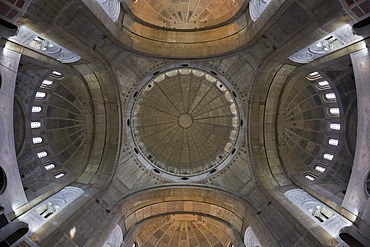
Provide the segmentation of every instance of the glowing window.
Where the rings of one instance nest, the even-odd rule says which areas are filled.
[[[32,129],[41,128],[41,123],[42,122],[38,121],[33,122],[35,121],[31,122],[31,127]]]
[[[52,74],[52,75],[57,76],[62,76],[62,73],[61,73],[57,71],[53,71]]]
[[[36,144],[42,143],[43,139],[40,137],[34,137],[33,139],[33,143]]]
[[[330,138],[328,141],[329,145],[337,146],[339,142],[339,140]]]
[[[52,86],[54,82],[50,80],[44,80],[42,83],[43,86],[48,86],[48,87]]]
[[[324,153],[323,158],[330,161],[334,159],[333,158],[334,156],[332,154]]]
[[[306,78],[307,80],[312,81],[322,78],[321,74],[318,72],[313,72],[309,74],[306,76]]]
[[[327,93],[326,95],[325,93],[325,98],[328,100],[335,100],[336,98],[336,97],[335,93]]]
[[[35,98],[38,99],[42,99],[46,97],[46,93],[42,92],[37,92]]]
[[[340,112],[339,114],[339,108],[330,108],[329,111],[330,115],[337,116],[339,116]]]
[[[53,176],[57,179],[58,179],[64,176],[65,174],[65,172],[60,172],[58,173]]]
[[[338,123],[330,123],[329,125],[329,129],[332,130],[340,130],[340,124]]]
[[[40,158],[40,159],[48,156],[48,153],[46,151],[42,151],[37,153],[38,158]]]
[[[320,165],[316,165],[315,168],[315,170],[321,173],[323,173],[326,169],[326,168]]]
[[[53,163],[48,164],[44,165],[44,166],[46,170],[50,170],[55,168],[55,164]],[[60,177],[56,177],[56,175],[55,174],[55,177],[58,178]],[[64,176],[64,175],[65,174],[61,175]]]
[[[320,82],[316,83],[316,87],[320,90],[329,89],[331,88],[330,85],[328,81],[318,81]]]
[[[306,173],[305,178],[311,181],[314,181],[315,179],[315,177],[313,175],[307,174]]]
[[[41,107],[37,106],[33,106],[32,108],[32,112],[35,113],[40,113],[42,109]]]

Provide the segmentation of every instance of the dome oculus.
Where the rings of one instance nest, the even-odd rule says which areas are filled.
[[[221,164],[231,153],[238,139],[240,118],[237,103],[231,91],[216,77],[202,70],[187,68],[180,68],[167,71],[156,76],[146,83],[136,97],[131,107],[130,122],[130,132],[133,142],[145,164],[175,177],[194,176],[207,172]]]

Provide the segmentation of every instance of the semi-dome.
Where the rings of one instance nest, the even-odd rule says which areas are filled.
[[[138,0],[134,1],[130,0],[125,0],[126,3],[130,11],[140,20],[147,24],[154,25],[158,27],[186,30],[214,27],[232,19],[241,8],[245,0],[219,0],[215,1],[203,0],[198,1],[186,0],[179,1],[163,0]]]

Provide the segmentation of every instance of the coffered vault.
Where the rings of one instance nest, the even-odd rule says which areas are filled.
[[[370,246],[370,241],[368,120],[369,42],[368,20],[370,9],[368,1],[309,0],[216,0],[212,1],[194,0],[107,0],[8,0],[0,2],[0,99],[1,103],[0,124],[0,246],[144,246],[200,246]]]

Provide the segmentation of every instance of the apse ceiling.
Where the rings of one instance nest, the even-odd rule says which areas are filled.
[[[130,10],[136,17],[144,22],[160,27],[185,30],[188,29],[196,29],[217,26],[229,20],[237,14],[244,2],[244,0],[215,0],[211,1],[207,0],[130,0],[125,1]]]

